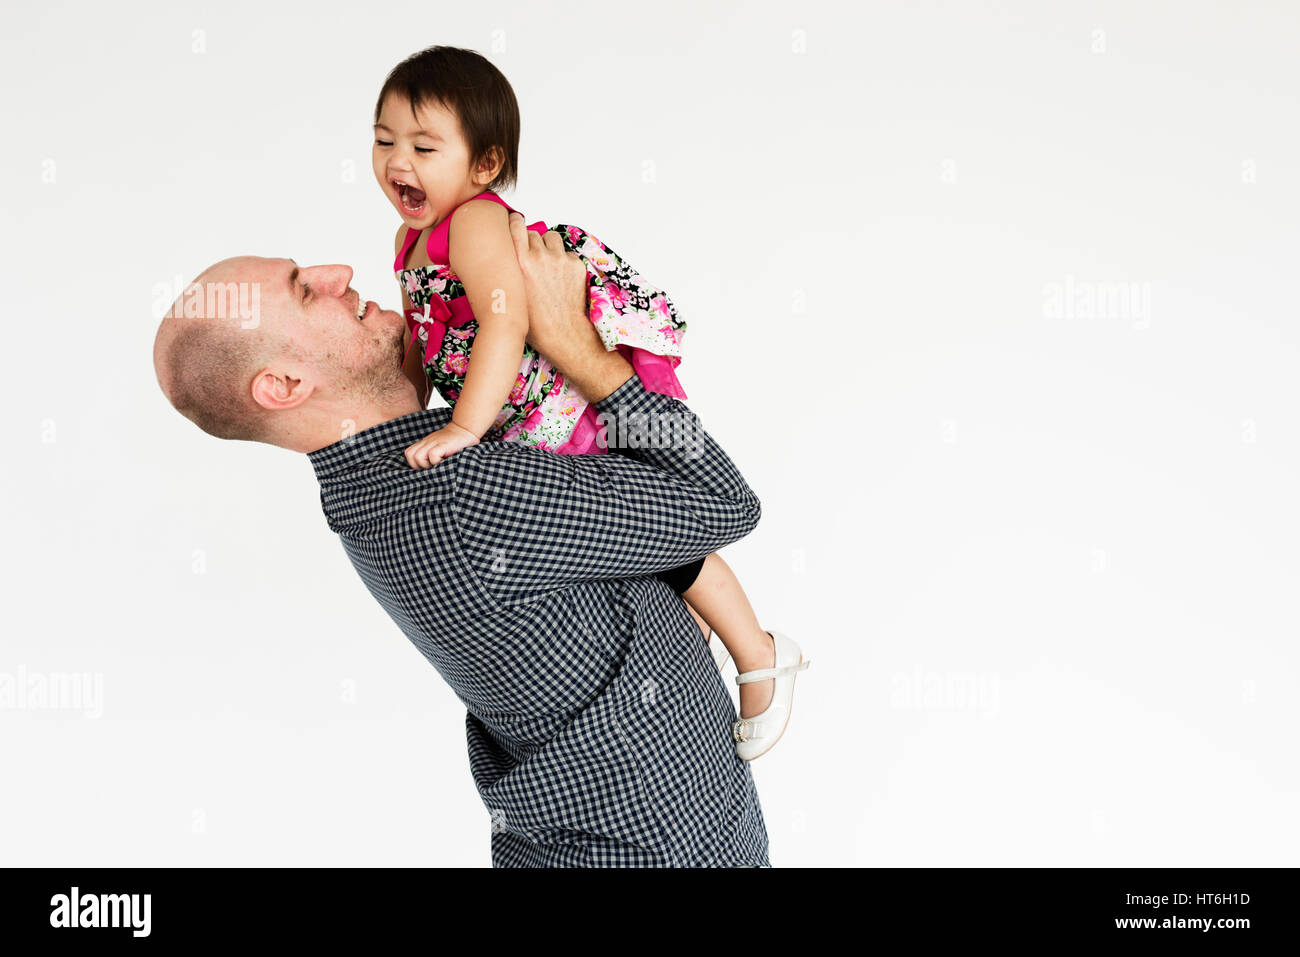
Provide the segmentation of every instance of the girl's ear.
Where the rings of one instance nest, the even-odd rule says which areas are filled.
[[[485,186],[493,181],[500,172],[504,164],[504,154],[500,147],[492,146],[480,160],[473,179],[477,184]]]

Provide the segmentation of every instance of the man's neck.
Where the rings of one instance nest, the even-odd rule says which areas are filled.
[[[307,453],[313,452],[380,424],[423,410],[414,394],[404,394],[391,402],[368,405],[331,415],[323,415],[309,432],[305,433],[289,446],[295,450]]]

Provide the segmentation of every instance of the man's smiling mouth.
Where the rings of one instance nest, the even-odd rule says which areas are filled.
[[[395,179],[389,181],[397,193],[399,202],[403,211],[410,215],[417,215],[423,213],[426,207],[426,195],[424,191]]]
[[[356,313],[358,321],[364,321],[365,316],[369,313],[371,307],[375,303],[364,299],[358,295],[358,299],[356,307]]]

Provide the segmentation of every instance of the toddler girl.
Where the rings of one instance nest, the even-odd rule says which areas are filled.
[[[528,325],[523,282],[507,220],[511,208],[497,193],[515,182],[520,120],[514,92],[498,69],[475,51],[436,46],[409,57],[391,72],[380,91],[375,111],[373,162],[376,179],[403,221],[396,234],[394,264],[412,337],[404,368],[426,405],[433,387],[453,409],[450,423],[406,449],[412,468],[434,467],[447,456],[483,440],[520,442],[560,454],[602,454],[595,408],[525,341]],[[734,573],[715,553],[693,564],[659,574],[718,636],[740,671],[740,718],[731,729],[739,757],[749,761],[767,752],[785,730],[796,671],[808,666],[796,644],[781,633],[763,631]],[[670,299],[600,240],[574,225],[555,225],[564,245],[588,266],[590,316],[607,348],[620,350],[648,390],[686,399],[675,373],[685,327]],[[527,228],[540,234],[549,228],[540,220]],[[714,655],[724,666],[725,652]]]

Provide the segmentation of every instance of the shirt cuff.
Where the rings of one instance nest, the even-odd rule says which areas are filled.
[[[605,446],[608,450],[624,452],[628,449],[637,449],[638,445],[625,446],[622,437],[635,420],[670,414],[694,418],[687,406],[670,396],[649,391],[639,377],[634,374],[605,398],[593,403],[605,432]]]
[[[648,391],[638,376],[634,374],[606,397],[593,403],[598,412],[613,415],[664,410],[664,401],[670,397]]]

